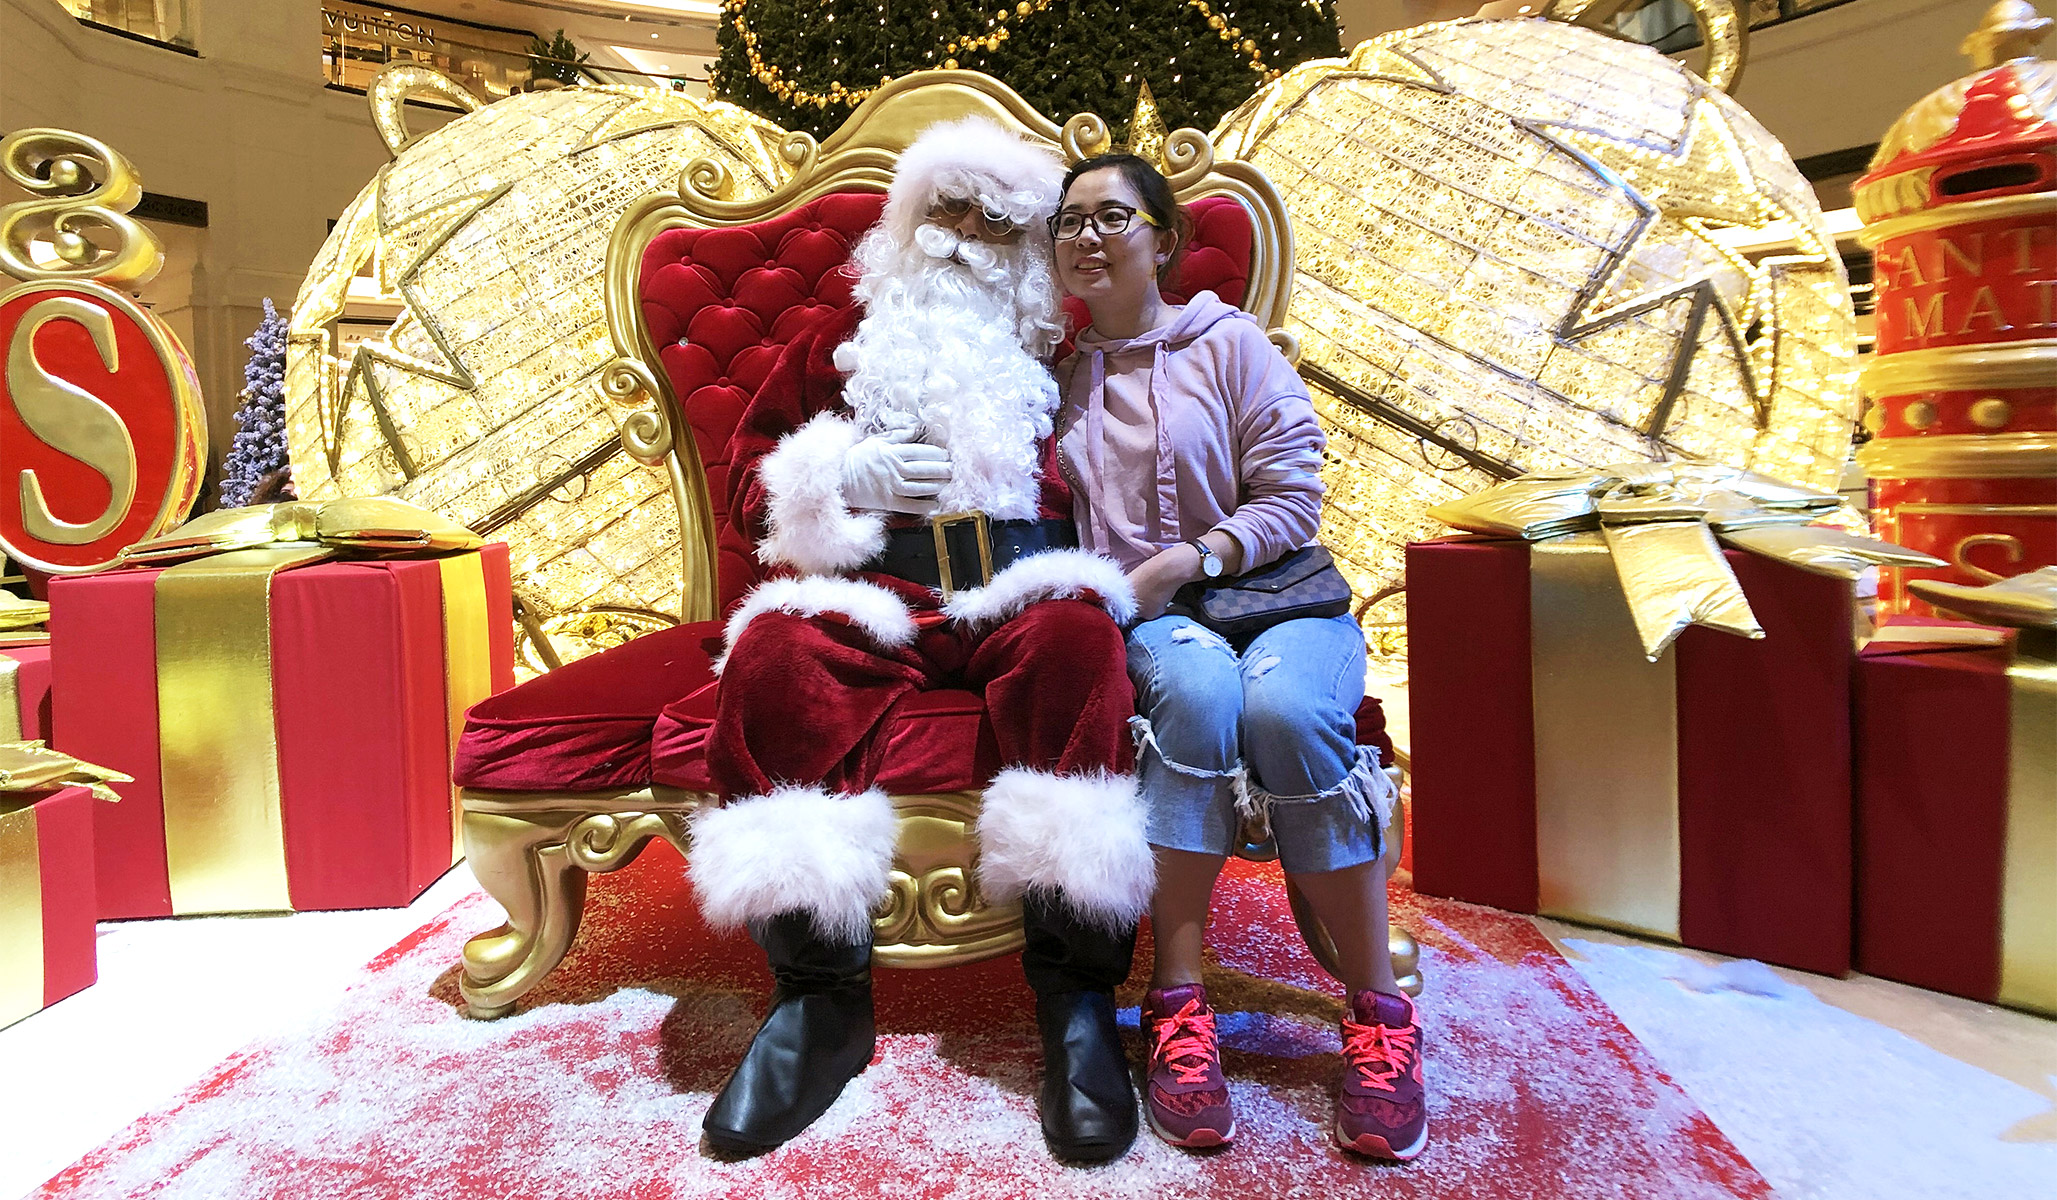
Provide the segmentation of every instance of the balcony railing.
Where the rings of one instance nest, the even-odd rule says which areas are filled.
[[[1644,0],[1639,4],[1631,4],[1616,15],[1612,23],[1616,31],[1629,39],[1649,45],[1665,53],[1673,53],[1697,46],[1700,40],[1692,9],[1684,0]],[[1845,4],[1855,0],[1748,0],[1747,15],[1751,29],[1756,29]]]
[[[189,0],[56,0],[59,5],[82,22],[137,38],[190,51],[196,49],[191,32]]]
[[[463,84],[482,100],[489,101],[538,87],[562,84],[568,74],[577,82],[618,83],[696,91],[705,85],[704,77],[656,74],[615,67],[601,67],[451,39],[446,30],[438,30],[432,44],[402,41],[381,33],[344,29],[339,25],[324,30],[322,57],[324,76],[331,85],[365,91],[378,72],[391,63],[410,62],[431,66]]]

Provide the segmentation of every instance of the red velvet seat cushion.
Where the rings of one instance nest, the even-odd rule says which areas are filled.
[[[887,716],[881,733],[886,743],[877,785],[893,796],[980,789],[1001,769],[997,747],[980,697],[969,691],[941,689],[908,696]],[[670,705],[658,719],[652,746],[652,776],[656,783],[694,790],[713,790],[703,757],[705,740],[715,712],[713,687]],[[791,736],[805,736],[805,729],[795,728]]]
[[[887,746],[876,783],[891,796],[981,789],[1001,768],[996,742],[980,697],[969,691],[943,689],[909,696],[887,717],[882,731]],[[714,718],[715,686],[711,685],[668,706],[658,719],[652,741],[652,779],[659,784],[698,791],[714,790],[703,756],[707,734]],[[1380,702],[1367,695],[1356,714],[1359,743],[1378,746],[1388,766],[1394,759]],[[793,736],[804,736],[804,730],[794,729]]]
[[[655,632],[564,666],[483,701],[471,708],[454,757],[453,778],[460,786],[521,791],[580,791],[643,786],[650,780],[652,730],[663,708],[713,679],[708,650],[722,634],[720,622],[702,622]]]

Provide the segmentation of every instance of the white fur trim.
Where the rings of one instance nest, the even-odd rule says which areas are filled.
[[[889,798],[876,788],[857,795],[832,795],[822,788],[787,786],[763,796],[736,799],[725,806],[703,808],[692,816],[688,873],[704,917],[716,927],[730,928],[796,911],[808,911],[820,933],[848,944],[866,936],[872,911],[887,894],[898,826]]]
[[[949,618],[969,624],[997,623],[1014,617],[1039,600],[1061,598],[1085,598],[1084,593],[1092,593],[1118,625],[1126,625],[1135,618],[1137,605],[1132,586],[1118,565],[1109,558],[1079,549],[1053,549],[1022,558],[1000,571],[987,586],[957,592],[943,610]]]
[[[911,645],[917,633],[914,617],[902,599],[887,589],[864,580],[832,576],[809,576],[800,578],[780,577],[763,582],[746,594],[725,625],[724,650],[712,666],[717,675],[724,671],[729,654],[749,622],[762,614],[775,611],[810,617],[831,613],[844,617],[883,648]]]
[[[981,889],[993,899],[1014,899],[1029,889],[1044,889],[1057,893],[1085,919],[1116,927],[1134,923],[1146,910],[1155,885],[1154,858],[1145,834],[1145,813],[1134,776],[1104,774],[1061,776],[1019,767],[1003,771],[985,791],[978,827],[980,849],[977,873]]]
[[[913,232],[945,189],[960,193],[968,188],[1005,209],[1014,219],[1032,227],[1056,211],[1065,168],[1051,151],[1021,138],[987,117],[971,116],[926,127],[898,158],[881,221],[903,245],[912,244]]]
[[[788,565],[806,574],[828,574],[853,569],[877,555],[886,542],[884,515],[850,510],[842,492],[844,458],[859,438],[855,424],[834,412],[824,412],[782,437],[776,447],[759,461],[757,470],[766,492],[768,533],[756,551],[763,563]]]

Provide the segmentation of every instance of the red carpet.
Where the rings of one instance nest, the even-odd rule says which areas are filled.
[[[500,1022],[472,1023],[457,1013],[453,965],[462,940],[497,920],[488,901],[466,900],[382,955],[317,1028],[244,1050],[170,1106],[145,1118],[34,1193],[46,1197],[542,1198],[805,1197],[1523,1197],[1537,1200],[1771,1197],[1772,1191],[1526,920],[1395,890],[1395,914],[1422,940],[1429,985],[1423,1004],[1434,1143],[1408,1167],[1371,1164],[1333,1149],[1326,1132],[1337,1042],[1335,989],[1294,935],[1274,869],[1236,864],[1223,882],[1215,927],[1220,960],[1208,983],[1223,1010],[1225,1061],[1238,1107],[1239,1141],[1227,1151],[1196,1155],[1165,1148],[1146,1131],[1126,1158],[1099,1168],[1062,1168],[1045,1155],[1033,1116],[1037,1050],[1029,997],[1013,958],[967,968],[878,973],[881,1054],[814,1130],[760,1160],[721,1162],[699,1152],[699,1119],[754,1028],[768,979],[748,942],[714,937],[695,919],[676,855],[660,846],[623,873],[596,879],[581,945],[520,1012]]]

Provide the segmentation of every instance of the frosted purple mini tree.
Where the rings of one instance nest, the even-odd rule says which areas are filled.
[[[225,460],[221,488],[221,507],[238,507],[253,503],[296,498],[291,481],[283,392],[288,321],[277,313],[271,299],[263,300],[264,316],[255,332],[244,342],[252,354],[245,367],[245,402],[237,413],[238,427]]]

